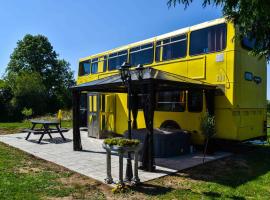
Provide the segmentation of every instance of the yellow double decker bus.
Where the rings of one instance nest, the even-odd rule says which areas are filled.
[[[215,137],[220,139],[240,141],[266,136],[266,59],[253,56],[248,53],[254,42],[245,38],[241,41],[235,37],[236,29],[232,23],[222,18],[181,29],[145,40],[134,43],[80,59],[77,83],[78,85],[106,77],[118,72],[118,70],[123,62],[129,62],[133,67],[142,64],[145,68],[149,67],[193,79],[202,81],[216,86],[214,109],[216,120],[216,128],[217,132]],[[195,91],[181,90],[172,92],[158,92],[156,96],[156,109],[154,117],[154,127],[159,127],[169,122],[173,122],[183,129],[190,131],[192,135],[192,141],[197,144],[202,143],[203,139],[200,128],[202,117],[207,110],[205,96],[202,90]],[[113,94],[103,93],[85,93],[84,97],[87,101],[86,107],[89,136],[98,137],[111,131],[120,134],[127,130],[127,95],[118,93]],[[139,110],[137,119],[138,128],[145,127],[143,112]]]

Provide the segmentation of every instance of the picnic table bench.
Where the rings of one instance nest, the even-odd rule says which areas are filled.
[[[31,120],[32,126],[32,128],[30,129],[26,129],[23,131],[28,132],[28,133],[25,139],[28,140],[31,134],[38,135],[36,134],[40,134],[41,135],[38,142],[39,143],[41,142],[45,134],[48,134],[51,139],[52,139],[51,133],[59,133],[63,140],[66,141],[65,136],[64,138],[63,132],[67,132],[68,130],[69,129],[64,129],[60,127],[60,122],[57,120],[53,121],[43,120]],[[43,127],[39,129],[35,129],[36,125],[38,125],[38,124],[42,126]],[[51,126],[53,126],[56,128],[51,128]]]

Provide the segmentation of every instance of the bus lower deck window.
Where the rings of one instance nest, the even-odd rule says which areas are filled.
[[[157,95],[157,103],[156,110],[161,111],[181,112],[185,111],[185,92],[183,91],[175,91],[171,92],[159,92]]]
[[[188,94],[188,111],[191,112],[201,112],[203,107],[203,92],[201,91],[189,91]]]

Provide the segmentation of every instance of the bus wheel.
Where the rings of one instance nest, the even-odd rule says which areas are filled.
[[[163,122],[162,123],[160,126],[160,128],[171,129],[181,129],[180,125],[176,122],[172,120],[167,120]]]

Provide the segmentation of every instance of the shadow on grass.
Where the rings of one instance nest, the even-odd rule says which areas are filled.
[[[145,183],[141,185],[134,187],[133,190],[153,197],[160,196],[165,198],[163,199],[180,199],[180,197],[189,197],[201,199],[203,195],[203,197],[207,197],[211,199],[216,199],[223,198],[237,200],[245,200],[246,198],[241,196],[231,195],[226,195],[216,192],[200,192],[190,189],[182,189],[184,188],[178,189],[158,185],[154,185],[149,183]]]
[[[169,187],[161,186],[157,185],[153,185],[149,183],[144,183],[140,185],[133,188],[131,188],[135,191],[146,194],[151,196],[155,196],[165,194],[171,192],[173,189]]]
[[[212,182],[235,188],[250,181],[254,180],[270,171],[270,146],[257,146],[253,150],[234,155],[223,159],[195,167],[187,170],[181,171],[186,176],[191,179],[204,181],[208,182]],[[175,174],[175,176],[180,176],[179,174]]]

